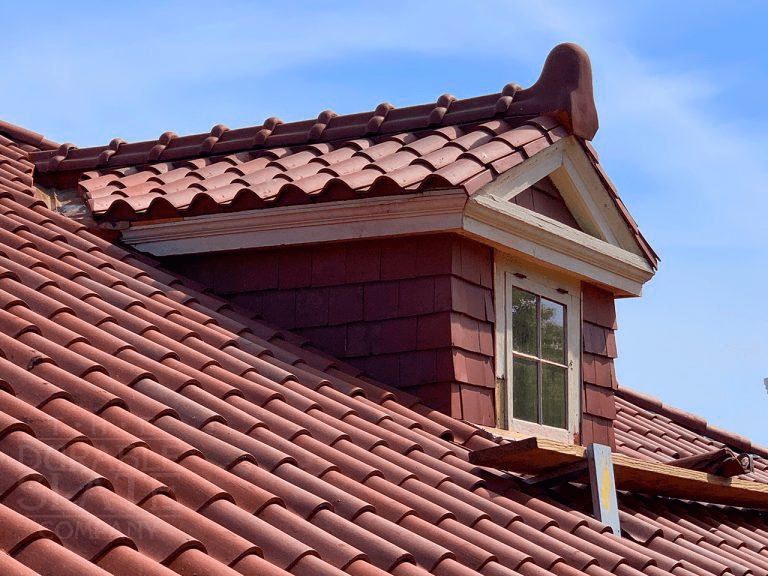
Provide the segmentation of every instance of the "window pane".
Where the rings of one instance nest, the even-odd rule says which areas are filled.
[[[513,418],[519,419],[532,422],[537,422],[538,418],[538,388],[537,384],[538,376],[537,372],[538,362],[516,357],[513,361]]]
[[[537,296],[529,292],[516,288],[512,288],[512,316],[513,350],[527,354],[538,356],[538,331],[537,308],[536,304]]]
[[[546,425],[561,428],[566,428],[566,369],[550,365],[542,365],[542,423]]]
[[[563,364],[565,364],[565,335],[564,316],[565,306],[541,297],[542,344],[542,357],[547,360]]]

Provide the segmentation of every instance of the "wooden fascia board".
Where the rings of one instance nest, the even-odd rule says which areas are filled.
[[[646,260],[642,257],[563,224],[553,219],[491,196],[473,196],[467,204],[462,228],[469,233],[491,242],[499,249],[506,252],[514,251],[573,274],[581,278],[604,285],[623,295],[640,296],[643,286],[655,273]]]
[[[616,485],[618,490],[704,502],[768,510],[768,484],[718,476],[699,471],[681,468],[661,463],[644,461],[613,452],[612,456]],[[586,457],[586,449],[581,446],[566,444],[541,438],[529,438],[470,453],[469,458],[470,463],[518,473],[534,475],[553,472],[557,468],[584,461]]]
[[[456,189],[425,193],[276,208],[184,218],[176,221],[133,226],[123,232],[123,240],[133,247],[157,256],[211,252],[249,248],[261,248],[434,232],[460,231],[467,196],[465,191]]]

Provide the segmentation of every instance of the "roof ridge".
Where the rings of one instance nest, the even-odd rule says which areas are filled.
[[[41,149],[48,150],[57,149],[59,144],[47,139],[42,135],[17,125],[1,120],[0,121],[0,132],[6,135],[12,139],[23,144],[27,144]]]
[[[693,432],[707,436],[714,440],[742,451],[768,457],[768,448],[754,444],[746,437],[719,427],[710,423],[705,419],[697,415],[664,403],[659,398],[619,385],[616,391],[617,395],[639,407],[667,417],[674,422],[679,424]]]
[[[129,143],[115,137],[108,145],[80,149],[70,144],[63,144],[57,149],[34,153],[32,158],[40,172],[78,171],[127,166],[216,155],[276,146],[295,146],[324,142],[333,142],[365,137],[381,137],[406,131],[427,130],[444,126],[473,124],[496,118],[519,118],[522,122],[543,114],[553,117],[574,135],[590,140],[599,128],[593,96],[591,66],[586,51],[574,44],[560,44],[551,51],[546,60],[539,78],[530,88],[522,89],[515,84],[508,84],[498,93],[458,100],[450,94],[441,95],[435,103],[396,108],[388,103],[381,103],[375,110],[342,115],[326,109],[314,119],[285,123],[274,117],[269,118],[261,125],[230,130],[221,124],[215,126],[207,133],[179,136],[172,132],[165,132],[157,140]]]

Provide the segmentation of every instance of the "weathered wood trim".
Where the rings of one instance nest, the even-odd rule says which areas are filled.
[[[406,235],[434,232],[460,231],[462,221],[462,213],[468,197],[462,189],[434,192],[285,207],[192,217],[170,222],[136,225],[123,232],[123,239],[127,244],[156,256],[204,253],[247,248],[259,248]]]
[[[467,204],[462,228],[471,235],[491,243],[500,250],[510,254],[516,252],[526,255],[532,260],[541,262],[571,273],[582,279],[608,287],[622,295],[640,296],[643,286],[655,273],[644,258],[542,215],[508,202],[485,196],[473,196]]]
[[[768,510],[768,484],[718,476],[699,471],[676,467],[668,464],[644,461],[614,452],[612,458],[617,489],[627,491],[703,502]],[[541,474],[552,469],[584,460],[587,451],[583,446],[571,445],[540,438],[529,438],[470,453],[469,458],[470,463],[525,474]]]

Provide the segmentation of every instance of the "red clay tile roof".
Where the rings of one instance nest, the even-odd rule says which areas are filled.
[[[268,139],[265,145],[230,154],[163,161],[137,167],[112,168],[83,172],[78,184],[81,193],[96,218],[110,222],[148,220],[317,202],[325,202],[353,198],[421,192],[434,189],[463,188],[469,195],[496,176],[568,134],[554,119],[539,116],[522,123],[489,115],[470,125],[439,125],[427,130],[418,130],[422,123],[419,117],[408,118],[408,130],[382,136],[367,136],[307,144],[303,142],[272,145]]]
[[[238,312],[226,303],[157,268],[154,263],[98,238],[78,224],[44,207],[30,193],[32,166],[25,152],[46,142],[32,143],[0,124],[0,166],[9,174],[0,185],[0,574],[170,574],[419,575],[628,576],[760,574],[768,573],[768,525],[757,512],[650,497],[621,495],[623,538],[615,537],[589,515],[589,491],[568,484],[548,493],[527,486],[516,477],[468,465],[468,451],[494,445],[481,430],[426,408],[406,394],[377,385],[293,335],[273,329]],[[674,428],[670,414],[620,390],[620,423],[644,432],[648,446],[670,442],[657,428],[691,435],[694,446],[702,431],[693,417]]]
[[[103,222],[148,221],[353,198],[423,192],[437,189],[460,188],[470,195],[501,174],[571,133],[582,140],[591,138],[597,129],[597,116],[592,95],[591,70],[587,55],[576,45],[560,45],[552,51],[537,82],[525,91],[510,83],[499,93],[461,100],[445,94],[434,103],[397,109],[386,103],[369,112],[340,116],[330,111],[321,112],[317,119],[285,124],[272,117],[260,126],[231,130],[219,124],[208,133],[180,137],[168,131],[155,141],[128,143],[116,138],[106,147],[79,149],[70,144],[32,154],[38,174],[55,187],[76,185],[95,219]],[[646,242],[604,173],[600,171],[621,213],[653,267],[659,259]],[[599,167],[595,153],[588,149],[595,166]]]

